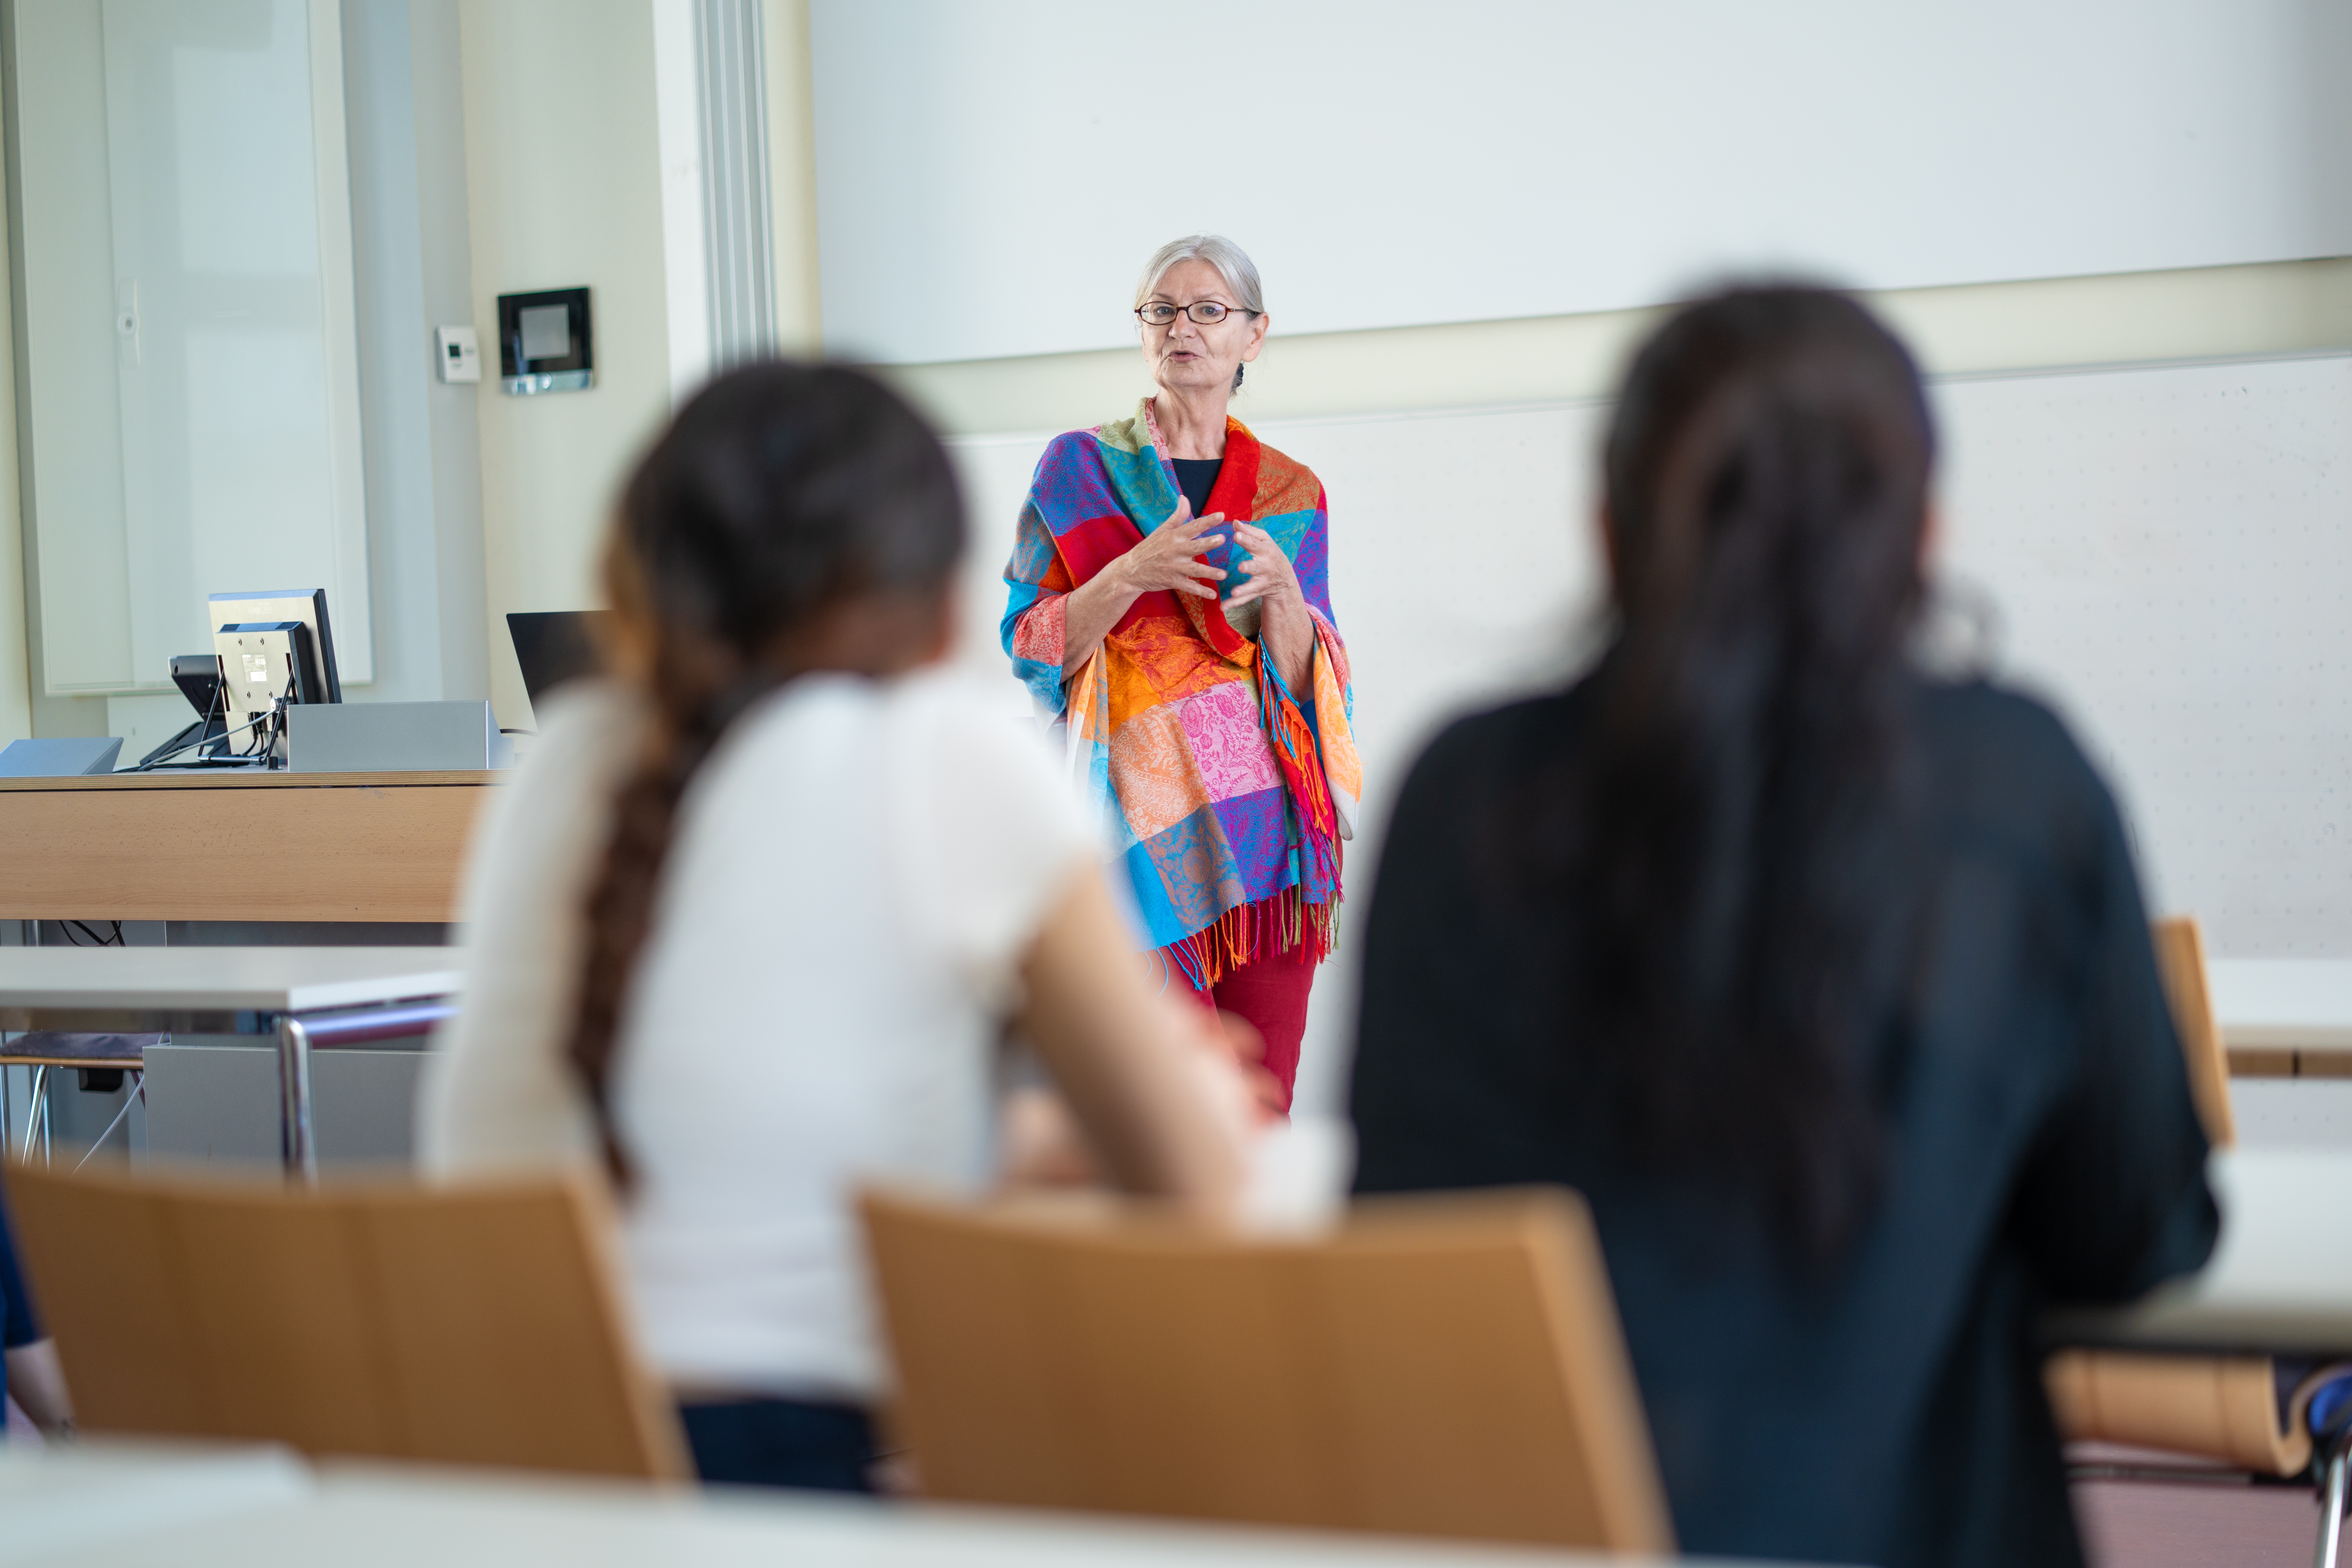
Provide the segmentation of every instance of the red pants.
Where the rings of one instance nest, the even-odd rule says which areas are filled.
[[[1278,1084],[1280,1107],[1286,1114],[1292,1100],[1311,986],[1318,967],[1304,946],[1228,971],[1208,994],[1193,993],[1204,1005],[1242,1016],[1257,1030],[1264,1043],[1262,1065]]]

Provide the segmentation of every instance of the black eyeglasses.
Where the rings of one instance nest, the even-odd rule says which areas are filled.
[[[1196,324],[1213,325],[1234,314],[1255,315],[1255,311],[1235,309],[1213,300],[1199,300],[1184,308],[1167,301],[1151,301],[1133,311],[1139,320],[1150,325],[1163,326],[1172,323],[1180,313],[1186,315]]]

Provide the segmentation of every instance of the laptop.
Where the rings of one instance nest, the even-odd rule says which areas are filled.
[[[567,681],[598,673],[601,668],[599,636],[609,628],[610,611],[509,612],[507,618],[523,680],[534,709],[551,692]]]

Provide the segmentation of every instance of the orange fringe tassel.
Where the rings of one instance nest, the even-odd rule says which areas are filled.
[[[1337,902],[1306,904],[1301,889],[1295,885],[1273,896],[1228,910],[1211,925],[1164,949],[1198,991],[1207,991],[1227,973],[1256,961],[1304,949],[1308,963],[1320,964],[1331,952],[1336,935]]]
[[[1322,768],[1314,733],[1295,703],[1282,691],[1267,671],[1260,672],[1263,719],[1300,821],[1301,835],[1316,862],[1318,879],[1335,884],[1338,877],[1337,814]]]

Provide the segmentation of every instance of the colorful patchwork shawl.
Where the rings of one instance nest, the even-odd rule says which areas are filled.
[[[1226,449],[1206,510],[1263,526],[1289,555],[1318,630],[1308,692],[1292,693],[1256,642],[1234,632],[1218,602],[1161,590],[1140,595],[1076,676],[1064,682],[1066,596],[1170,518],[1181,496],[1147,400],[1132,417],[1056,437],[1039,460],[1005,576],[1010,591],[1001,635],[1018,675],[1060,724],[1073,766],[1104,809],[1150,938],[1199,990],[1252,959],[1305,947],[1317,962],[1328,952],[1340,888],[1340,840],[1352,837],[1361,784],[1352,736],[1349,662],[1329,606],[1328,513],[1316,475],[1229,419]],[[1205,560],[1226,570],[1223,595],[1247,580],[1238,569],[1246,555],[1228,528]]]

